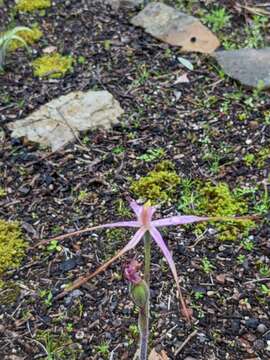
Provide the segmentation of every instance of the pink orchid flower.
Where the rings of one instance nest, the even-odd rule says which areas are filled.
[[[202,217],[190,215],[176,216],[154,220],[152,219],[157,207],[145,205],[140,206],[133,200],[130,201],[130,206],[136,215],[137,220],[131,221],[123,221],[101,225],[71,233],[54,238],[54,240],[63,240],[63,239],[71,236],[78,235],[94,230],[104,228],[127,227],[138,228],[138,230],[127,244],[113,257],[101,266],[93,273],[89,273],[79,278],[63,292],[56,296],[56,299],[62,298],[70,291],[79,287],[103,271],[118,258],[122,256],[128,251],[134,248],[142,239],[146,232],[149,232],[153,240],[158,246],[166,259],[175,280],[180,301],[182,308],[181,312],[185,316],[189,318],[190,316],[189,312],[186,307],[180,288],[179,281],[174,261],[168,248],[164,241],[162,236],[158,229],[159,227],[182,225],[207,221],[232,220],[238,220],[249,219],[252,217]]]

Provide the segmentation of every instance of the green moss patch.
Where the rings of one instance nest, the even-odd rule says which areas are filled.
[[[19,267],[20,264],[24,256],[27,245],[26,241],[23,239],[20,227],[17,222],[8,222],[0,219],[0,278],[6,270]]]
[[[182,185],[182,189],[181,200],[178,207],[180,210],[187,214],[203,215],[210,216],[240,216],[248,213],[248,203],[243,197],[230,190],[229,186],[225,183],[221,182],[215,185],[210,182],[205,183],[201,182],[184,182]],[[255,227],[255,223],[250,220],[242,220],[244,221],[230,222],[227,221],[223,222],[213,222],[212,225],[218,230],[218,236],[220,240],[235,240],[239,237],[247,236],[250,230]],[[196,226],[196,229],[200,232],[204,231],[208,224],[203,223]]]
[[[54,54],[45,55],[36,59],[32,63],[34,70],[34,74],[36,77],[40,77],[59,78],[64,77],[66,73],[72,70],[72,65],[73,59],[69,56],[63,56],[58,53],[54,53]]]
[[[16,5],[16,10],[23,12],[33,12],[37,10],[42,10],[51,7],[51,0],[19,0]]]
[[[154,170],[149,172],[146,176],[142,177],[138,180],[132,182],[130,188],[136,197],[146,200],[150,200],[151,204],[156,204],[162,202],[166,202],[170,201],[176,192],[177,188],[180,183],[180,178],[174,170],[174,165],[169,161],[164,161],[156,166]]]

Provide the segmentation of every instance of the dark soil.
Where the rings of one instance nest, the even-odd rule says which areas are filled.
[[[269,92],[257,92],[243,87],[226,77],[220,77],[218,66],[213,59],[203,55],[179,53],[179,49],[161,43],[128,23],[133,13],[122,10],[114,13],[108,6],[84,0],[57,1],[44,15],[12,15],[13,1],[6,1],[7,6],[0,9],[0,24],[3,30],[10,24],[31,25],[38,21],[44,33],[43,39],[33,46],[33,55],[21,49],[10,56],[5,73],[0,75],[0,122],[5,132],[0,151],[0,186],[8,192],[7,196],[0,199],[0,216],[4,219],[21,221],[25,235],[31,247],[20,269],[8,272],[4,280],[15,282],[19,287],[19,295],[9,302],[0,292],[0,351],[1,359],[109,359],[113,350],[115,355],[110,359],[132,359],[137,347],[137,335],[132,326],[137,323],[137,311],[129,297],[127,282],[121,277],[124,260],[117,262],[105,272],[80,289],[74,298],[70,296],[55,302],[50,300],[50,290],[54,298],[69,283],[86,272],[95,269],[125,244],[132,234],[126,231],[116,233],[103,231],[63,241],[61,250],[49,251],[46,246],[33,247],[41,240],[89,226],[121,219],[131,180],[146,174],[159,160],[148,162],[137,159],[149,149],[162,147],[165,152],[164,158],[173,161],[181,178],[228,182],[230,189],[256,187],[256,193],[249,203],[250,213],[255,212],[256,206],[269,192],[269,157],[259,166],[248,166],[244,160],[246,153],[253,153],[257,160],[259,151],[270,148],[270,113],[267,119],[270,103]],[[151,311],[151,348],[164,349],[171,359],[228,359],[233,360],[270,359],[270,294],[263,293],[261,285],[270,288],[270,273],[263,276],[259,271],[259,262],[270,265],[269,200],[261,211],[262,220],[251,234],[253,249],[244,249],[240,242],[220,242],[210,228],[199,242],[192,228],[165,230],[164,235],[175,260],[178,272],[182,277],[182,287],[188,302],[193,308],[195,322],[190,326],[179,316],[175,288],[171,274],[159,251],[154,247],[152,260]],[[45,152],[36,145],[23,140],[11,139],[6,127],[7,123],[22,118],[50,100],[72,90],[106,89],[116,97],[125,111],[120,124],[110,131],[98,130],[82,134],[81,143],[75,143],[56,153]],[[59,52],[72,55],[77,60],[72,73],[59,80],[40,80],[33,77],[30,61],[42,53],[42,49],[49,45],[56,46]],[[251,14],[235,8],[234,1],[220,1],[232,15],[231,29],[243,29]],[[181,194],[181,189],[171,204],[162,206],[156,217],[176,214]],[[192,72],[184,68],[176,58],[182,55],[191,61],[195,68]],[[214,2],[201,1],[195,3],[193,11],[214,8]],[[201,261],[206,256],[215,267],[209,275],[202,270]],[[190,83],[174,85],[176,78],[188,71]],[[196,333],[178,353],[179,347],[196,328]],[[139,246],[134,253],[142,261],[143,248]],[[78,194],[86,189],[88,197],[79,201]],[[119,155],[114,149],[118,147],[124,150]],[[79,57],[85,57],[84,63],[80,65]],[[239,262],[239,254],[246,257]]]

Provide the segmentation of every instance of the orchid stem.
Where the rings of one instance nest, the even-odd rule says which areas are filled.
[[[139,320],[140,340],[140,360],[147,360],[148,350],[149,325],[149,298],[144,307],[140,307],[139,314]],[[149,290],[150,288],[150,276],[151,254],[151,235],[147,232],[144,237],[144,249],[145,253],[144,266],[144,280]],[[150,298],[150,290],[149,292],[149,296]]]

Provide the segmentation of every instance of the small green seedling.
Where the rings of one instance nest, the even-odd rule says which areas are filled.
[[[228,14],[225,8],[219,8],[212,10],[209,14],[205,16],[205,21],[206,19],[207,24],[209,24],[214,32],[218,32],[219,31],[229,24],[231,17],[232,16]]]
[[[212,265],[211,262],[207,259],[209,258],[205,257],[202,260],[202,270],[207,274],[211,273],[213,271],[214,267],[213,263]]]
[[[251,252],[254,248],[254,243],[250,240],[243,240],[241,243],[241,244],[245,250],[249,251]]]
[[[60,252],[62,249],[63,248],[59,245],[57,240],[52,240],[47,247],[47,251],[51,252],[49,253]]]
[[[196,291],[194,294],[195,299],[198,300],[205,298],[204,297],[204,293],[200,291]]]
[[[243,264],[245,261],[246,260],[246,256],[242,254],[241,254],[237,257],[237,261],[239,264]]]
[[[6,32],[0,36],[0,69],[2,72],[6,63],[6,56],[12,41],[16,40],[19,42],[29,50],[27,44],[23,38],[18,35],[18,33],[24,31],[33,33],[33,29],[32,31],[31,29],[26,27],[18,26],[11,30]]]
[[[150,162],[154,160],[162,158],[164,155],[164,150],[161,148],[158,148],[154,149],[148,149],[146,153],[142,155],[137,157],[140,160],[142,160],[146,162]]]
[[[42,298],[44,303],[47,307],[51,307],[52,303],[53,295],[51,291],[49,290],[41,290],[39,294],[41,298]]]
[[[267,285],[263,284],[262,284],[260,288],[260,292],[264,295],[267,295],[265,296],[270,297],[270,289]]]
[[[110,352],[109,351],[109,344],[106,342],[104,342],[102,343],[96,347],[97,353],[101,354],[102,355],[107,358],[108,358]]]

